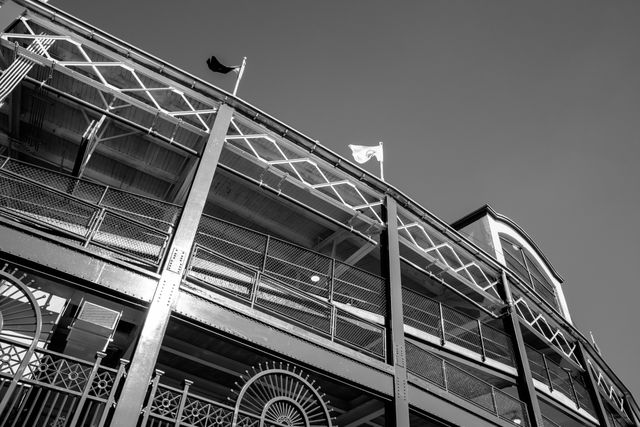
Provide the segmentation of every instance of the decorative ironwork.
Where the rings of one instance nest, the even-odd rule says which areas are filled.
[[[332,419],[328,405],[325,401],[325,395],[320,393],[317,386],[299,368],[286,364],[274,362],[270,364],[266,362],[264,366],[253,367],[252,372],[246,374],[251,375],[237,391],[237,397],[232,425],[236,425],[241,413],[255,414],[260,417],[260,426],[280,425],[289,427],[332,426]]]
[[[30,287],[34,285],[34,281],[27,281],[27,275],[5,263],[0,272],[0,425],[25,426],[40,425],[64,426],[88,425],[103,426],[116,399],[116,391],[125,371],[126,361],[122,361],[118,370],[102,366],[103,352],[98,354],[95,362],[84,361],[37,347],[44,340],[49,330],[42,325],[46,295],[36,296]]]
[[[168,425],[196,427],[216,427],[221,426],[250,427],[331,427],[335,425],[325,396],[308,376],[295,366],[277,362],[267,363],[253,367],[242,376],[242,384],[236,382],[235,397],[228,397],[228,403],[221,403],[192,393],[189,389],[192,383],[185,380],[184,388],[180,389],[159,383],[164,372],[157,370],[150,386],[149,396],[141,414],[141,427],[149,425]]]

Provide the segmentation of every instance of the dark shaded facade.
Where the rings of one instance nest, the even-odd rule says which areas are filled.
[[[44,3],[19,0],[3,2],[0,12],[0,242],[0,425],[15,426],[484,426],[637,426],[640,412],[633,397],[586,338],[572,324],[562,290],[562,279],[535,243],[518,225],[486,206],[449,226],[397,189],[373,177],[311,139],[238,98]]]

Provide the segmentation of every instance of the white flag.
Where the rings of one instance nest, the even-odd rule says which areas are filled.
[[[364,164],[374,156],[375,156],[378,161],[381,162],[383,161],[383,148],[381,145],[375,146],[367,146],[353,145],[349,145],[349,147],[352,151],[353,156],[355,161],[360,164]]]

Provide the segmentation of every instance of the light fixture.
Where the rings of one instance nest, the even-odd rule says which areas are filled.
[[[522,420],[520,418],[516,417],[511,420],[514,424],[519,425],[521,425],[522,424]]]
[[[316,283],[320,281],[320,277],[317,275],[312,275],[310,278],[310,280],[314,283]]]

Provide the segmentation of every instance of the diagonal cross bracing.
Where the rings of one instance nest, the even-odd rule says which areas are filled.
[[[324,189],[329,190],[321,194],[330,197],[339,203],[353,211],[363,214],[376,223],[383,224],[380,214],[374,208],[383,204],[382,199],[371,199],[376,196],[367,197],[361,188],[350,180],[342,177],[334,180],[331,176],[336,172],[329,172],[325,166],[310,155],[306,156],[293,155],[289,147],[285,147],[286,142],[282,139],[273,137],[258,130],[249,133],[240,126],[235,116],[231,126],[232,134],[227,135],[226,142],[254,157],[260,162],[268,166],[273,167],[293,178],[308,188],[317,191]]]
[[[476,287],[481,290],[499,298],[497,290],[498,278],[490,278],[476,261],[462,255],[460,248],[450,242],[445,240],[440,236],[436,237],[435,232],[419,221],[412,221],[409,217],[406,211],[402,215],[398,215],[398,229],[405,241],[416,248],[421,252],[428,254],[440,262],[446,268],[456,273],[472,283]],[[445,256],[446,251],[449,256]]]
[[[201,136],[208,134],[210,130],[209,124],[217,111],[217,103],[209,102],[201,97],[196,98],[175,86],[171,81],[163,77],[146,73],[144,68],[121,57],[117,53],[109,51],[74,33],[66,34],[69,30],[36,16],[20,17],[21,25],[17,26],[14,33],[1,33],[0,38],[3,46],[15,50],[19,55],[23,49],[17,42],[32,41],[32,45],[40,47],[47,41],[56,49],[46,51],[31,49],[24,53],[32,62],[47,66],[83,83],[96,88],[105,109],[109,107],[103,93],[111,93],[126,105],[141,109],[166,121]],[[49,34],[36,34],[33,28],[37,28],[38,32],[44,31]],[[30,21],[37,25],[29,25]]]

